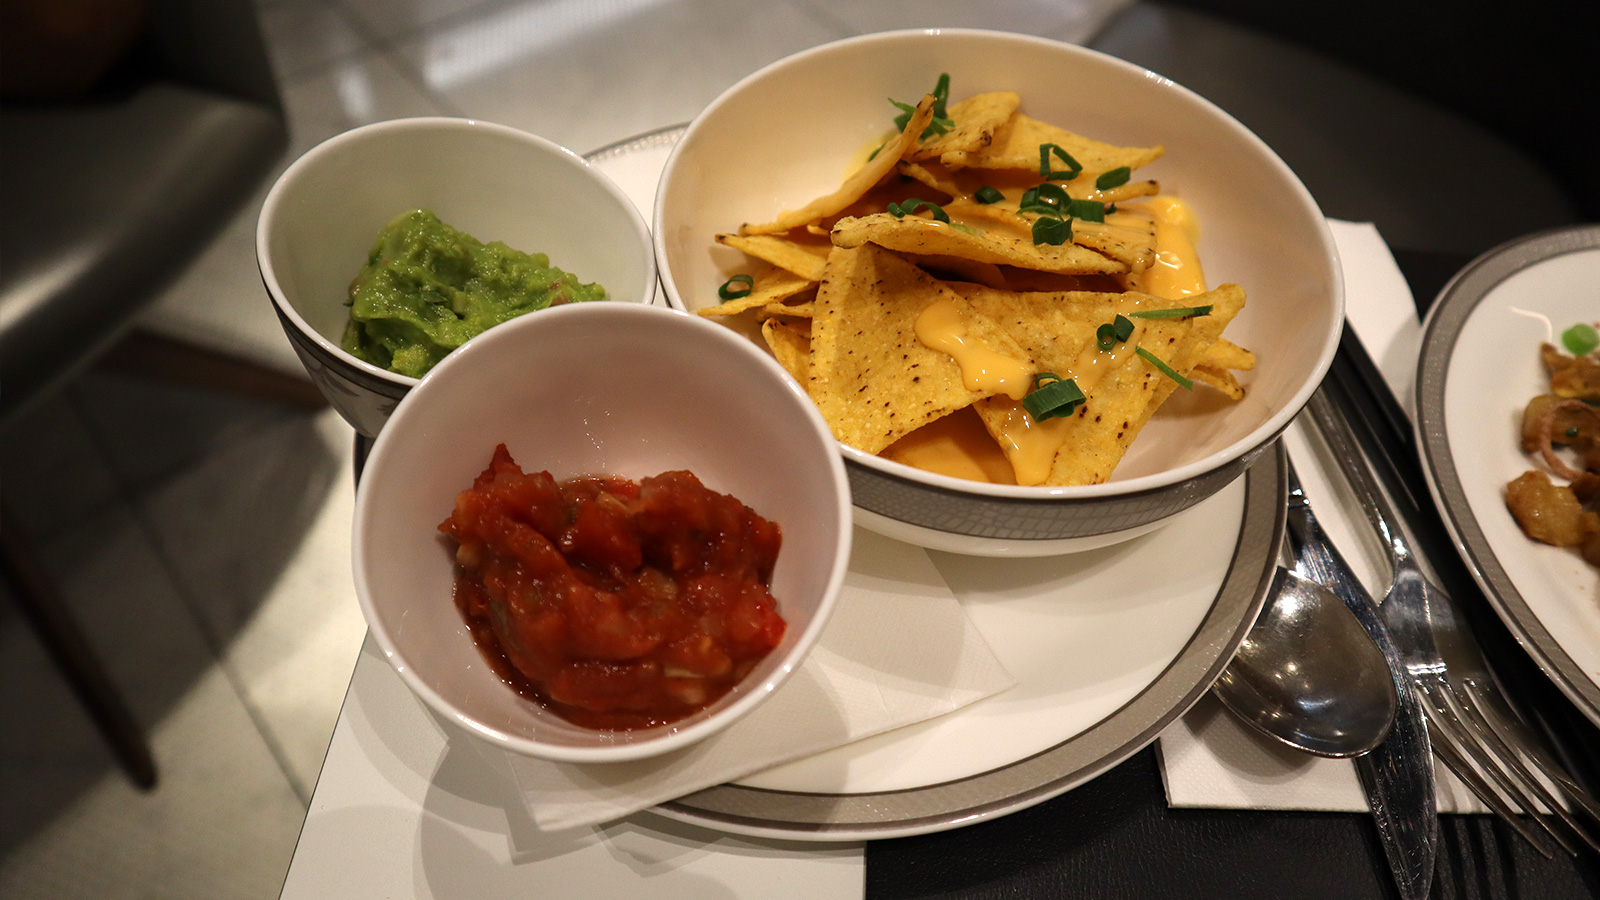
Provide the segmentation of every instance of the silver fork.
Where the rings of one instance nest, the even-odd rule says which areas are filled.
[[[1321,388],[1306,407],[1390,558],[1393,582],[1379,608],[1421,700],[1439,758],[1478,797],[1546,857],[1553,855],[1541,833],[1574,856],[1579,842],[1600,853],[1599,844],[1552,792],[1559,793],[1595,821],[1600,821],[1600,804],[1577,784],[1527,730],[1493,680],[1477,642],[1455,612],[1452,599],[1423,573],[1393,510],[1367,464],[1351,428]],[[1520,814],[1526,814],[1539,828],[1531,829]]]

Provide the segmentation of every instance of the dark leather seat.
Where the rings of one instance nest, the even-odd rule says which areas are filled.
[[[14,424],[22,411],[116,345],[124,347],[135,318],[232,219],[272,172],[287,149],[287,127],[251,0],[136,0],[120,6],[147,12],[136,46],[99,84],[68,99],[9,101],[0,106],[0,425]],[[133,780],[146,789],[156,782],[155,764],[139,727],[9,514],[0,516],[0,580],[22,609]],[[133,353],[154,370],[222,383],[218,368],[243,370],[253,385],[286,377],[203,350],[149,338]],[[320,400],[309,384],[297,380],[280,399]]]
[[[8,103],[0,109],[0,303],[0,419],[6,419],[85,366],[126,332],[136,317],[241,208],[281,158],[287,146],[287,128],[252,6],[247,0],[153,0],[146,32],[130,58],[89,95],[66,101]]]

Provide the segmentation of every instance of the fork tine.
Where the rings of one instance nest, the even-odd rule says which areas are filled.
[[[1460,748],[1473,765],[1495,785],[1519,815],[1530,815],[1533,822],[1570,855],[1576,855],[1576,848],[1543,817],[1535,814],[1539,811],[1536,800],[1505,766],[1504,761],[1488,747],[1483,739],[1468,732],[1455,692],[1446,684],[1440,694],[1453,728],[1457,730]]]
[[[1547,859],[1554,857],[1548,840],[1530,828],[1485,777],[1479,766],[1480,755],[1461,733],[1453,715],[1441,706],[1442,701],[1435,696],[1429,685],[1419,682],[1415,685],[1424,699],[1423,706],[1428,719],[1433,748],[1436,754],[1467,787],[1487,806]],[[1565,844],[1551,835],[1564,849]]]
[[[1460,753],[1449,739],[1434,742],[1433,748],[1438,757],[1462,783],[1466,785],[1494,813],[1521,836],[1539,853],[1547,859],[1553,859],[1554,855],[1548,838],[1542,836],[1522,822],[1520,816],[1505,803]]]
[[[1475,690],[1473,697],[1483,712],[1485,720],[1505,742],[1513,746],[1570,799],[1596,822],[1600,822],[1600,803],[1572,778],[1537,740],[1528,735],[1520,717],[1510,710],[1491,682],[1485,690]]]
[[[1473,680],[1469,679],[1450,697],[1459,705],[1464,718],[1493,744],[1495,755],[1515,772],[1548,812],[1561,820],[1574,835],[1596,852],[1600,854],[1600,845],[1570,814],[1563,803],[1546,789],[1544,781],[1526,767],[1525,761],[1532,761],[1553,784],[1570,780],[1558,765],[1553,773],[1543,767],[1526,749],[1532,743],[1511,732],[1510,724],[1491,721],[1494,713],[1478,698]],[[1575,796],[1588,799],[1580,789]],[[1535,813],[1535,809],[1527,808],[1526,812]]]

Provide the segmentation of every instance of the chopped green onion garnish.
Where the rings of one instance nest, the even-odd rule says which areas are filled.
[[[1023,407],[1036,422],[1055,417],[1066,417],[1087,399],[1073,380],[1062,380],[1056,373],[1045,372],[1036,374],[1033,378],[1035,389],[1023,398]]]
[[[1097,330],[1096,336],[1099,349],[1106,352],[1110,352],[1116,344],[1124,342],[1131,336],[1134,326],[1131,320],[1119,314],[1115,318],[1113,322],[1101,325]]]
[[[992,204],[1000,201],[1004,199],[1004,195],[997,189],[988,185],[984,185],[977,190],[974,194],[974,199],[978,202],[984,204]]]
[[[950,223],[949,215],[936,203],[915,198],[910,198],[900,203],[889,202],[887,210],[897,218],[914,214],[920,208],[926,208],[930,210],[934,219],[941,222]]]
[[[980,235],[984,233],[980,229],[964,224],[950,222],[950,227],[962,232],[974,235]]]
[[[1082,171],[1082,165],[1074,158],[1058,145],[1051,143],[1040,144],[1040,164],[1039,175],[1047,181],[1068,181],[1077,177]],[[1053,153],[1067,168],[1059,172],[1052,172],[1050,157]]]
[[[1131,174],[1130,167],[1123,166],[1105,172],[1098,177],[1095,184],[1097,190],[1103,190],[1127,184]]]
[[[1578,323],[1565,330],[1562,335],[1562,342],[1567,349],[1575,355],[1581,356],[1593,352],[1600,344],[1600,335],[1593,326],[1582,323]]]
[[[949,91],[949,73],[942,73],[933,92],[935,99],[932,111],[932,120],[919,137],[919,140],[925,140],[929,137],[946,133],[953,127],[953,122],[947,115],[946,107]],[[894,120],[897,130],[903,131],[915,110],[915,105],[903,103],[890,98],[889,102],[902,111]]]
[[[1062,216],[1062,210],[1069,204],[1071,199],[1064,189],[1057,185],[1046,183],[1030,188],[1024,192],[1019,202],[1019,212],[1031,212],[1058,216]]]
[[[1131,317],[1150,319],[1156,319],[1177,318],[1208,315],[1212,310],[1212,304],[1203,306],[1140,311],[1129,313]]]
[[[1062,245],[1071,238],[1071,227],[1069,222],[1064,219],[1048,217],[1042,217],[1035,221],[1032,227],[1032,235],[1034,244]]]
[[[1164,361],[1143,347],[1138,347],[1135,352],[1186,390],[1192,390],[1193,382],[1180,374]]]
[[[750,294],[753,288],[753,277],[744,273],[732,277],[718,288],[718,295],[724,301],[741,298]],[[742,284],[743,288],[733,288],[734,284]]]
[[[1066,214],[1074,218],[1097,222],[1104,222],[1105,204],[1098,201],[1074,199],[1070,199],[1066,208]]]

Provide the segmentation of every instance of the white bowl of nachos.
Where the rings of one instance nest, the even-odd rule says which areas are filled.
[[[866,35],[815,48],[770,65],[732,86],[694,120],[666,165],[656,201],[654,241],[669,304],[717,319],[768,347],[824,413],[845,457],[860,525],[936,549],[984,555],[1038,556],[1102,546],[1148,532],[1232,482],[1272,443],[1307,400],[1330,365],[1343,320],[1342,281],[1331,233],[1308,190],[1268,146],[1219,107],[1157,74],[1084,48],[1028,36],[965,30],[925,30]]]

